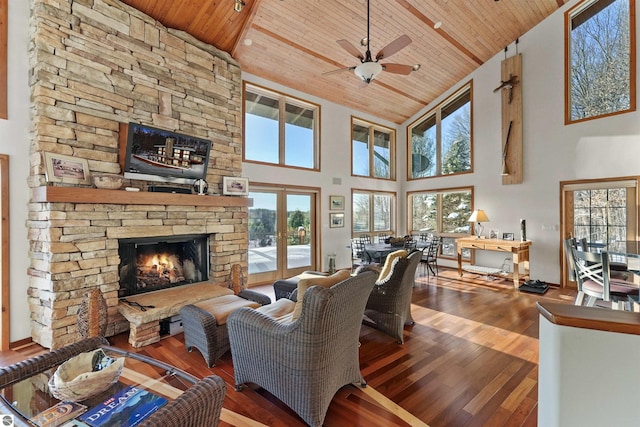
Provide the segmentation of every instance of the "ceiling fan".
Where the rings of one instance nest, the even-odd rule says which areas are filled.
[[[392,63],[380,63],[379,61],[387,58],[396,53],[411,43],[412,41],[406,34],[399,37],[380,50],[377,55],[373,59],[370,49],[370,7],[369,0],[367,0],[367,37],[361,40],[361,45],[366,47],[366,51],[364,55],[348,41],[344,39],[338,40],[337,43],[348,52],[360,60],[360,64],[327,72],[322,74],[326,75],[348,70],[353,70],[355,74],[367,84],[373,80],[383,71],[398,74],[408,75],[413,71],[420,70],[421,64],[407,65]]]

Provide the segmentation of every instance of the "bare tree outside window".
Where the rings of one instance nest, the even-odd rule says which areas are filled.
[[[631,82],[635,77],[635,66],[632,53],[635,49],[631,44],[634,39],[631,32],[635,30],[634,16],[635,2],[628,0],[598,0],[582,2],[567,13],[566,17],[569,45],[567,64],[571,66],[568,72],[569,80],[569,104],[567,108],[567,122],[573,122],[596,117],[635,110],[635,95],[630,88],[636,86]]]

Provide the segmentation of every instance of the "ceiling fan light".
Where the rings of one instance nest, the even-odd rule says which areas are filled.
[[[365,62],[360,64],[354,69],[354,73],[361,79],[365,82],[369,83],[377,77],[381,73],[383,69],[382,65],[376,62]]]
[[[421,64],[414,64],[412,68],[412,71],[416,71],[420,70],[421,66]]]

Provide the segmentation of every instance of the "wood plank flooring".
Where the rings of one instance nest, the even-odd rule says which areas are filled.
[[[325,420],[325,426],[451,426],[537,426],[538,335],[538,313],[535,307],[536,300],[547,299],[571,303],[575,295],[553,288],[543,296],[523,293],[514,290],[511,282],[502,280],[488,281],[478,275],[468,274],[461,280],[453,269],[440,269],[439,277],[422,277],[426,273],[419,268],[413,295],[413,314],[416,324],[405,329],[405,345],[398,345],[394,339],[366,326],[362,326],[360,359],[362,372],[369,385],[365,390],[353,385],[344,387],[334,397]],[[225,354],[214,368],[207,368],[198,350],[186,352],[182,334],[162,339],[159,343],[136,350],[128,346],[126,333],[110,338],[112,344],[167,362],[199,377],[214,374],[221,376],[228,384],[221,426],[305,426],[304,422],[281,402],[257,386],[251,385],[239,393],[234,390],[233,369],[230,353]],[[4,366],[43,351],[37,344],[30,344],[14,351],[0,353],[0,365]],[[268,286],[254,289],[272,292],[272,287]]]

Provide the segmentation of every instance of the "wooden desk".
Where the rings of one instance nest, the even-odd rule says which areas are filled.
[[[506,252],[510,252],[512,256],[513,265],[511,277],[515,288],[518,288],[520,279],[530,278],[529,267],[529,248],[531,245],[531,241],[513,241],[494,239],[478,239],[474,237],[466,237],[456,239],[458,262],[458,273],[461,278],[462,274],[462,249],[483,250]],[[520,273],[521,264],[524,272]]]

